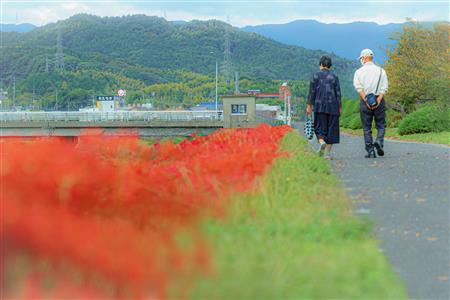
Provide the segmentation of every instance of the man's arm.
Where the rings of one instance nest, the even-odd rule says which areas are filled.
[[[362,84],[359,76],[359,72],[357,71],[356,70],[354,77],[353,83],[355,88],[359,95],[361,101],[364,102],[364,103],[368,109],[372,109],[368,104],[365,98],[366,98],[366,96],[363,85]]]
[[[358,93],[362,101],[365,101],[365,95],[364,88],[362,84],[359,76],[359,72],[357,70],[354,75],[353,84],[355,89]]]
[[[365,99],[365,95],[366,97],[364,90],[360,90],[359,92],[358,90],[359,97],[360,95],[360,100],[365,101],[363,102],[367,101]]]

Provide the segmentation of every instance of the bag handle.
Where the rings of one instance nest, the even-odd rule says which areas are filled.
[[[378,96],[378,90],[380,82],[382,75],[382,68],[380,67],[379,66],[380,70],[380,74],[376,89],[374,94],[377,96]]]

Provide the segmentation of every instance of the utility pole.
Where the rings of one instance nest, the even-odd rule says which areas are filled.
[[[216,58],[216,68],[215,77],[216,75],[215,82],[215,109],[217,113],[218,110],[218,62]]]
[[[287,125],[291,126],[291,96],[287,96],[287,102],[288,106],[287,113],[288,111],[287,120]]]
[[[35,107],[35,87],[33,86],[32,101],[32,108],[34,111]]]
[[[56,87],[55,88],[55,110],[58,111],[58,91]]]
[[[47,55],[46,59],[45,72],[48,73],[49,71],[49,60]]]
[[[235,93],[236,95],[239,94],[239,74],[237,70],[235,73]]]

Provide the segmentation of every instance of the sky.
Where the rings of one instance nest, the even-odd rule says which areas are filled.
[[[332,0],[321,1],[305,0],[258,0],[188,0],[182,1],[170,0],[162,1],[140,0],[123,1],[105,0],[94,1],[88,0],[79,1],[55,0],[0,0],[0,23],[31,23],[39,26],[65,19],[77,13],[87,13],[102,16],[119,16],[137,14],[164,17],[168,20],[184,20],[189,21],[194,19],[201,20],[216,19],[228,22],[234,26],[241,27],[248,25],[271,24],[280,24],[301,19],[311,19],[326,23],[347,23],[357,21],[375,22],[379,24],[400,23],[409,18],[419,21],[438,21],[449,20],[449,2],[445,0],[412,1],[400,0],[394,1],[382,0],[368,1],[346,0],[342,1]]]

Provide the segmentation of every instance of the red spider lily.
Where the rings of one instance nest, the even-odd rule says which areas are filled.
[[[220,130],[208,136],[185,140],[179,144],[169,142],[147,146],[136,137],[109,137],[94,135],[82,137],[75,143],[58,138],[51,138],[31,140],[0,139],[2,161],[0,172],[2,188],[1,203],[2,207],[1,226],[3,258],[13,261],[22,250],[33,256],[29,274],[24,280],[21,295],[37,298],[68,296],[101,298],[106,295],[89,276],[95,274],[116,288],[111,297],[164,298],[171,283],[192,280],[202,272],[208,272],[209,260],[206,244],[199,231],[199,220],[206,215],[219,215],[226,207],[226,200],[231,193],[247,192],[254,187],[254,179],[265,172],[275,158],[284,154],[279,151],[278,142],[289,129],[285,127],[271,127],[263,125],[254,129],[232,129]],[[35,279],[41,275],[33,269],[42,260],[52,262],[52,274],[59,274],[54,288],[44,292]],[[68,264],[83,276],[82,285],[75,286],[61,264]],[[5,261],[2,273],[6,279],[15,268]],[[187,237],[183,243],[179,241],[180,234]]]

